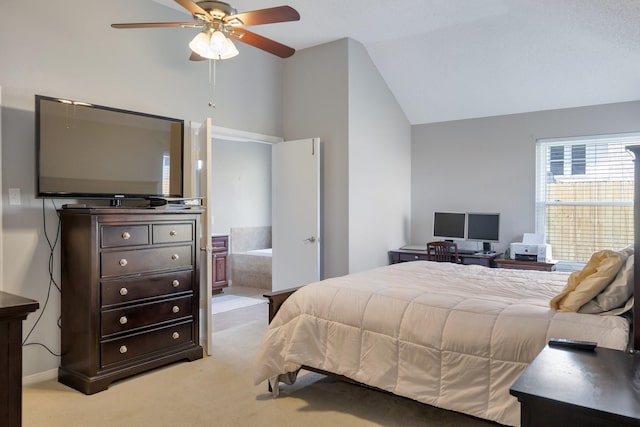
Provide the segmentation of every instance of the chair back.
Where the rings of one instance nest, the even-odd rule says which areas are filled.
[[[427,243],[427,258],[429,261],[446,262],[452,262],[457,263],[459,258],[458,249],[457,244],[453,242],[441,241],[436,241]]]

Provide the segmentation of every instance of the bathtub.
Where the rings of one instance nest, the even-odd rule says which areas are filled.
[[[268,257],[272,257],[272,248],[265,248],[263,249],[257,249],[246,251],[246,254],[250,255],[263,256]]]
[[[272,248],[266,248],[264,249],[255,249],[237,253],[230,254],[231,274],[232,286],[243,286],[263,289],[271,291],[272,287]]]

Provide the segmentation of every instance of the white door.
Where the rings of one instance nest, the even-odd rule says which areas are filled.
[[[195,182],[195,194],[203,199],[204,212],[201,218],[200,255],[200,306],[199,315],[200,343],[208,355],[212,355],[213,350],[212,341],[212,334],[213,330],[212,319],[212,243],[211,239],[213,222],[211,172],[212,158],[211,129],[211,121],[209,117],[197,130],[197,135],[192,131],[192,138],[194,138],[196,175]]]
[[[320,280],[320,185],[321,179],[320,142],[318,138],[281,142],[273,145],[272,170],[272,238],[273,254],[272,263],[272,289],[276,291],[299,286]]]

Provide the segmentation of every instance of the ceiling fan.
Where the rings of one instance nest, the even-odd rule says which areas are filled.
[[[295,49],[247,30],[241,27],[300,20],[300,14],[290,6],[282,6],[239,13],[227,3],[216,1],[208,1],[174,0],[190,12],[194,18],[193,22],[124,23],[112,24],[113,28],[125,29],[134,28],[160,28],[165,27],[204,28],[189,44],[192,51],[190,60],[221,59],[231,58],[239,53],[230,39],[237,40],[283,58],[289,57],[295,53]]]

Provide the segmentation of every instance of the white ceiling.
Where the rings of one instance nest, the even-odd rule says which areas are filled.
[[[362,43],[412,124],[416,124],[636,100],[640,100],[640,0],[321,0],[231,0],[231,5],[241,12],[288,4],[300,12],[301,21],[250,27],[250,30],[290,46],[298,50],[347,37]],[[153,0],[160,3],[184,12],[173,0]],[[124,17],[123,22],[145,21],[135,17]]]

